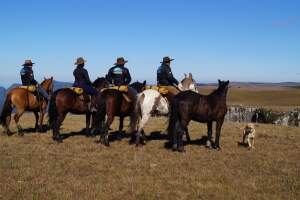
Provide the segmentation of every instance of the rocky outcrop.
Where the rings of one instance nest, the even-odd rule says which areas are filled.
[[[300,109],[296,109],[292,111],[281,112],[269,110],[264,108],[248,107],[243,106],[239,105],[240,106],[229,106],[228,109],[227,115],[225,116],[225,120],[229,121],[238,122],[251,122],[264,123],[280,125],[289,126],[293,126],[300,127]]]

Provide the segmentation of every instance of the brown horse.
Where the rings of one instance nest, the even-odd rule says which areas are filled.
[[[90,123],[92,114],[89,110],[87,102],[82,100],[79,95],[69,88],[63,88],[54,92],[51,98],[49,108],[49,121],[50,127],[53,132],[53,140],[58,142],[62,142],[62,137],[60,137],[59,130],[61,125],[65,118],[68,113],[86,115],[86,129],[85,127],[86,134],[90,134]],[[105,78],[101,77],[96,79],[92,85],[100,92],[102,88],[108,87],[109,83],[107,82]]]
[[[22,126],[19,124],[19,120],[25,111],[30,111],[34,113],[36,121],[35,124],[35,131],[42,131],[43,124],[43,120],[46,110],[48,102],[47,102],[41,97],[32,93],[25,89],[21,88],[12,88],[8,93],[5,101],[0,120],[0,123],[4,128],[8,136],[12,134],[9,128],[10,123],[11,119],[11,114],[14,107],[16,110],[14,117],[16,123],[19,135],[23,136]],[[51,79],[46,79],[41,83],[41,87],[45,89],[50,96],[53,91],[53,77],[49,78]],[[40,117],[38,116],[40,111]]]
[[[97,113],[95,117],[95,122],[96,130],[101,132],[100,138],[100,142],[106,144],[104,145],[109,146],[108,133],[109,128],[113,121],[115,116],[120,116],[120,122],[119,131],[122,131],[123,127],[123,121],[125,117],[129,116],[133,113],[134,105],[134,101],[129,102],[124,98],[123,93],[117,90],[109,89],[104,91],[98,96],[97,101]],[[146,84],[146,80],[142,83],[136,82],[128,86],[132,87],[139,93],[145,90]],[[105,116],[107,117],[105,122]]]
[[[229,81],[219,81],[219,87],[209,95],[203,95],[190,91],[186,91],[182,92],[175,96],[171,104],[171,115],[169,119],[168,133],[172,138],[173,150],[180,151],[180,152],[184,151],[182,139],[183,134],[187,128],[188,124],[192,120],[203,123],[207,123],[208,133],[208,137],[206,145],[208,148],[212,147],[212,125],[213,121],[216,121],[216,136],[215,141],[213,147],[220,150],[220,146],[219,142],[220,138],[221,130],[227,110],[226,100],[229,82]]]

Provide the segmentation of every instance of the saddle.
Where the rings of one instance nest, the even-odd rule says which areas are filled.
[[[123,85],[119,86],[109,86],[108,88],[104,88],[100,91],[102,92],[109,89],[116,90],[122,92],[122,95],[126,101],[130,103],[131,101],[130,97],[126,94],[128,91],[128,86],[126,85]]]
[[[35,93],[37,91],[37,87],[34,85],[31,85],[27,86],[18,86],[17,88],[25,89],[26,90],[32,93]]]
[[[155,85],[153,86],[146,86],[146,89],[150,89],[158,91],[160,94],[165,95],[169,93],[167,92],[169,92],[167,88],[160,86]]]
[[[83,95],[84,91],[82,88],[78,87],[70,87],[71,90],[75,92],[75,93],[79,95]]]

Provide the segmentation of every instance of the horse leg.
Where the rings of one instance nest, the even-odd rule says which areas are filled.
[[[143,129],[145,125],[148,121],[150,117],[150,114],[146,114],[142,116],[142,118],[139,123],[138,128],[136,135],[136,139],[135,142],[137,147],[140,144],[141,140],[141,135],[142,137],[142,144],[146,144],[145,138],[145,134]]]
[[[91,117],[91,113],[87,113],[86,116],[86,127],[84,131],[86,136],[90,136],[91,135],[90,130]]]
[[[187,143],[190,143],[191,141],[190,136],[188,130],[188,129],[187,127],[185,131]]]
[[[38,131],[38,127],[39,115],[37,111],[34,111],[35,121],[35,128],[34,129],[36,133]]]
[[[59,113],[55,124],[53,130],[53,137],[52,137],[54,141],[56,141],[60,143],[62,142],[62,139],[59,132],[60,128],[61,125],[65,118],[66,114],[67,113]]]
[[[25,109],[21,108],[23,109],[17,109],[16,114],[14,116],[14,120],[15,120],[18,131],[18,133],[21,137],[22,136],[24,135],[21,125],[19,124],[19,120],[21,116],[22,116],[25,111]]]
[[[114,119],[114,116],[112,115],[108,115],[107,118],[106,122],[104,126],[104,128],[101,135],[100,136],[100,141],[103,145],[104,142],[105,146],[110,146],[109,142],[109,138],[108,136],[109,136],[108,132],[109,128],[112,123]]]
[[[38,132],[43,132],[43,124],[44,116],[46,111],[43,109],[42,109],[40,113],[39,123]]]
[[[120,116],[119,121],[119,128],[118,132],[116,136],[118,140],[121,140],[122,138],[122,133],[124,121],[124,116]]]
[[[207,134],[208,138],[207,136],[206,146],[207,148],[211,148],[212,146],[211,142],[212,140],[212,123],[214,122],[211,121],[207,123]]]
[[[220,138],[221,130],[224,120],[225,119],[220,119],[222,120],[218,120],[216,123],[216,136],[215,141],[214,148],[218,150],[221,150],[220,145]]]
[[[187,129],[189,121],[187,117],[186,119],[182,119],[180,124],[180,128],[178,129],[177,138],[177,150],[180,152],[185,152],[183,141],[183,135]]]
[[[3,126],[4,130],[4,134],[5,133],[9,136],[11,136],[13,134],[10,130],[9,128],[11,120],[11,115],[9,115],[6,117],[5,124]]]

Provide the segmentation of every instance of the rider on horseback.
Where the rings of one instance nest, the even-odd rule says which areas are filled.
[[[40,86],[36,80],[35,81],[34,74],[32,68],[33,64],[31,60],[25,60],[24,64],[22,65],[23,67],[20,72],[22,84],[24,86],[30,86],[32,85],[37,86],[37,90],[38,94],[42,96],[44,99],[48,101],[50,97],[49,96],[45,89]]]
[[[81,88],[88,94],[92,96],[92,98],[91,103],[87,104],[89,105],[89,110],[91,111],[95,111],[93,100],[94,98],[97,94],[97,90],[93,87],[92,88],[92,83],[90,80],[88,72],[86,69],[84,69],[85,64],[86,60],[85,60],[81,57],[79,57],[74,64],[78,66],[76,68],[73,72],[74,78],[75,76],[75,81],[73,85],[73,87],[77,87]]]
[[[158,69],[157,72],[157,84],[163,86],[177,86],[178,84],[178,82],[174,77],[170,67],[171,61],[175,60],[168,57],[164,57],[161,65]]]
[[[117,62],[114,64],[115,66],[109,69],[108,73],[106,76],[107,79],[109,83],[115,86],[119,86],[126,85],[128,86],[128,93],[127,93],[130,98],[131,101],[134,101],[137,94],[137,92],[132,88],[127,85],[131,82],[131,76],[129,70],[124,66],[128,61],[123,58],[124,57],[119,57],[118,59],[117,57]]]

